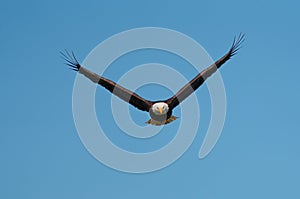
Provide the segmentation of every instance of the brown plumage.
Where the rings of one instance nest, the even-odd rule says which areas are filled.
[[[173,121],[177,118],[172,115],[172,110],[197,89],[204,83],[206,79],[216,72],[218,68],[219,68],[234,55],[235,55],[240,48],[242,43],[244,40],[244,34],[240,34],[237,38],[235,38],[231,47],[228,52],[214,63],[201,72],[183,87],[173,96],[167,100],[159,101],[150,101],[143,98],[137,94],[121,86],[110,80],[96,74],[81,66],[74,55],[74,53],[71,54],[66,51],[65,53],[61,53],[62,57],[71,68],[73,70],[77,71],[85,76],[92,81],[104,87],[112,93],[117,96],[124,101],[129,103],[140,110],[149,112],[151,119],[146,123],[156,125],[163,125]]]

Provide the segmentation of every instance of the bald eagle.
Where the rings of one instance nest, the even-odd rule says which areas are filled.
[[[146,122],[147,124],[158,125],[164,125],[176,120],[177,117],[172,115],[172,110],[176,107],[185,99],[203,84],[207,78],[217,71],[222,65],[234,55],[235,55],[240,48],[242,43],[244,40],[244,34],[240,34],[237,38],[235,37],[231,47],[228,52],[214,63],[201,72],[179,90],[175,95],[168,99],[160,101],[150,101],[143,98],[137,94],[108,79],[107,79],[92,72],[80,65],[73,53],[66,52],[61,54],[67,65],[71,67],[71,69],[76,71],[85,76],[93,82],[98,84],[102,86],[121,99],[127,102],[132,105],[136,108],[140,110],[149,112],[151,118]]]

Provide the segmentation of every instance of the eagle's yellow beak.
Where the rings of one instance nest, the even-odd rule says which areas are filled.
[[[163,108],[159,108],[159,113],[162,114],[163,112]]]

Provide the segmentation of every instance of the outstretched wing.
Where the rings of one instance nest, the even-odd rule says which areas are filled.
[[[152,106],[153,102],[146,100],[135,93],[125,88],[110,80],[96,74],[81,66],[74,55],[74,53],[70,54],[69,52],[65,51],[65,53],[61,53],[62,57],[66,62],[67,65],[71,67],[71,69],[77,71],[82,74],[95,83],[97,83],[105,88],[118,97],[134,106],[135,107],[143,111],[149,111],[150,107]]]
[[[182,88],[173,96],[165,101],[168,104],[169,108],[173,109],[174,108],[191,94],[203,84],[205,80],[209,77],[228,60],[234,55],[235,55],[240,48],[242,46],[240,46],[244,40],[244,34],[240,34],[236,39],[235,37],[232,45],[229,51],[222,57],[213,64],[211,65],[200,73]]]

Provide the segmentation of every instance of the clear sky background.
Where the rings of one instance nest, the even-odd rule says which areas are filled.
[[[300,68],[298,62],[300,50],[299,1],[188,1],[179,3],[175,1],[118,1],[30,1],[2,1],[0,8],[0,52],[1,62],[0,85],[0,159],[0,198],[73,198],[204,198],[208,199],[233,198],[299,198],[300,171],[299,88],[299,76]],[[227,114],[224,129],[219,141],[213,151],[203,160],[198,159],[198,151],[204,137],[210,117],[209,94],[205,86],[196,92],[201,108],[201,125],[195,141],[185,154],[172,165],[162,170],[146,174],[129,174],[116,171],[103,165],[90,155],[81,142],[75,127],[72,114],[72,95],[75,73],[67,69],[59,55],[59,51],[66,49],[74,50],[81,62],[92,49],[102,41],[115,34],[129,29],[148,26],[156,26],[177,30],[193,38],[203,46],[214,60],[225,54],[231,44],[233,37],[241,32],[246,33],[246,40],[240,52],[221,69],[227,97]],[[181,62],[174,61],[168,56],[154,56],[128,55],[117,61],[107,73],[107,77],[116,81],[125,72],[135,65],[150,62],[166,63],[182,72]],[[126,149],[143,151],[143,141],[125,141],[111,119],[107,117],[107,125],[114,129],[109,137]],[[96,99],[104,99],[96,104],[97,112],[110,103],[110,94],[98,87]],[[183,72],[186,79],[191,79],[196,71],[187,69]],[[148,119],[148,114],[133,110],[132,115]],[[144,145],[150,150],[152,146],[148,143]],[[146,88],[140,93],[149,93]],[[108,115],[110,110],[104,110]],[[123,70],[116,70],[124,66]]]

